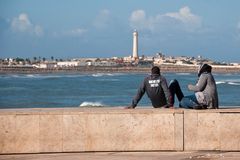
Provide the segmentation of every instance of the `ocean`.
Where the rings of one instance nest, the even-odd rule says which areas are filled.
[[[46,108],[77,107],[97,106],[99,107],[104,106],[108,107],[127,106],[130,104],[144,78],[148,74],[140,73],[76,73],[72,74],[64,73],[52,73],[50,74],[0,74],[0,108]],[[228,74],[214,74],[217,86],[219,97],[219,102],[220,106],[240,106],[240,98],[239,94],[240,90],[240,74]],[[197,75],[192,73],[165,73],[164,75],[168,81],[168,82],[173,79],[177,79],[180,83],[184,94],[187,95],[194,93],[187,90],[187,83],[196,84]],[[147,106],[151,106],[151,104],[145,93],[144,96],[138,105],[138,107]],[[179,106],[177,102],[175,106]]]

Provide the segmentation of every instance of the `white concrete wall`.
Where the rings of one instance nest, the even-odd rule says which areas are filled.
[[[134,110],[118,109],[98,109],[36,109],[14,110],[0,110],[0,153],[29,153],[52,152],[92,151],[120,151],[155,150],[183,150],[183,112],[179,110],[151,109],[138,109]]]
[[[31,153],[54,152],[92,151],[138,151],[167,150],[221,150],[240,151],[240,109],[199,110],[163,109],[141,109],[103,108],[63,108],[59,109],[0,109],[0,154],[13,153]]]
[[[218,110],[185,110],[184,113],[184,150],[211,150],[236,151],[240,151],[240,109],[222,109]]]

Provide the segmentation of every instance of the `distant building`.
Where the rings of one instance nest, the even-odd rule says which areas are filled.
[[[124,63],[128,63],[132,61],[132,57],[130,56],[126,57],[123,57],[123,61]]]
[[[85,62],[87,67],[88,66],[101,66],[99,67],[103,66],[101,67],[107,66],[105,67],[117,66],[118,64],[117,62],[111,59],[104,59],[97,58],[93,59],[87,59]]]
[[[79,62],[77,61],[65,61],[61,62],[57,62],[57,66],[60,67],[72,67],[79,66]]]
[[[41,63],[38,65],[32,65],[37,68],[48,69],[52,69],[57,67],[57,63],[53,62],[44,62],[46,63]]]

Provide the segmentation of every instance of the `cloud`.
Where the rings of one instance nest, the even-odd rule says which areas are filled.
[[[158,14],[154,16],[147,16],[144,10],[139,10],[133,11],[129,19],[131,28],[136,28],[142,30],[148,30],[152,32],[164,31],[168,29],[177,30],[175,29],[179,30],[180,29],[188,32],[192,32],[198,30],[202,25],[202,21],[200,17],[191,13],[191,11],[189,7],[186,6],[182,8],[177,12],[171,12],[163,14]]]
[[[33,24],[30,20],[27,14],[26,13],[22,13],[17,17],[13,18],[13,20],[11,22],[11,29],[15,32],[27,33],[32,34],[37,36],[41,36],[45,33],[44,32],[41,26]]]
[[[136,28],[141,30],[142,29],[147,29],[152,30],[151,25],[152,27],[153,23],[149,17],[149,20],[146,16],[146,14],[144,10],[137,10],[133,12],[132,13],[130,19],[130,24],[132,28]]]
[[[101,10],[95,19],[93,23],[93,25],[97,28],[101,29],[106,28],[110,19],[110,11],[106,9],[102,10]]]
[[[184,23],[197,24],[201,23],[201,20],[199,16],[192,14],[190,8],[186,6],[182,8],[178,11],[180,12],[166,13],[165,15],[170,17],[173,18],[174,18]]]

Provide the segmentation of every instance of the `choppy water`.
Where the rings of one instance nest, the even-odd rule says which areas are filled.
[[[59,74],[0,74],[0,108],[34,108],[39,107],[43,108],[54,107],[72,107],[95,106],[107,106],[111,107],[118,106],[128,106],[131,102],[131,100],[136,93],[139,86],[143,79],[148,74],[124,73],[107,73],[85,74]],[[240,106],[240,98],[239,94],[240,90],[240,75],[236,74],[214,74],[218,89],[220,106]],[[178,79],[185,95],[193,93],[187,90],[187,84],[196,82],[196,75],[188,73],[168,73],[163,75],[170,81],[172,79]],[[145,95],[138,105],[140,106],[152,106],[146,95]]]

